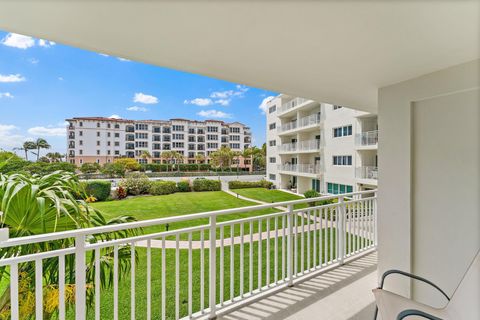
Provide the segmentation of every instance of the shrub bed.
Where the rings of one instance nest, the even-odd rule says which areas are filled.
[[[98,201],[104,201],[108,199],[111,193],[111,183],[108,181],[90,181],[86,182],[82,182],[82,186],[86,196],[89,197],[93,196]]]
[[[220,191],[221,189],[221,183],[219,180],[201,179],[195,179],[193,182],[193,190],[196,191]]]
[[[165,181],[160,180],[156,181],[152,181],[150,185],[149,192],[152,195],[163,195],[175,193],[177,190],[177,186],[175,182],[173,181]]]
[[[270,189],[273,185],[273,183],[265,180],[255,181],[240,181],[236,180],[238,181],[229,181],[229,189],[233,189],[252,188],[265,188]]]
[[[126,178],[121,181],[119,185],[126,189],[128,195],[136,195],[145,194],[149,192],[151,182],[146,175],[136,172],[128,174]]]
[[[191,190],[190,182],[187,180],[183,181],[179,181],[177,184],[177,191],[180,192],[190,192]]]

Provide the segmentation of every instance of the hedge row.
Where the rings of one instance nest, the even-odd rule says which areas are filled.
[[[214,180],[204,179],[198,178],[200,179],[195,179],[193,182],[193,190],[196,191],[220,191],[221,189],[221,182],[218,180]]]
[[[110,195],[111,191],[111,183],[108,181],[89,181],[87,182],[82,182],[81,185],[82,188],[86,197],[90,197],[91,196],[95,197],[97,201],[104,201],[108,199]]]
[[[240,181],[236,180],[238,181],[229,181],[229,189],[253,188],[265,188],[270,189],[273,185],[273,183],[265,180],[255,181]]]
[[[163,195],[175,193],[177,190],[177,184],[173,181],[164,181],[160,180],[158,181],[153,181],[150,183],[149,194],[154,195]]]
[[[174,166],[174,171],[178,171],[179,170],[184,172],[195,171],[207,171],[211,170],[211,165],[209,164],[176,164],[174,165],[170,164],[166,164],[150,163],[148,164],[143,164],[141,167],[141,171],[162,172],[172,171],[172,166]]]

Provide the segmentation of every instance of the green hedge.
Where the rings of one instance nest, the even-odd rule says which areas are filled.
[[[108,181],[90,181],[86,182],[82,182],[82,186],[85,193],[85,196],[91,196],[95,197],[98,201],[104,201],[108,199],[110,195],[111,191],[111,183]]]
[[[201,179],[195,179],[193,182],[193,190],[196,191],[220,191],[221,189],[221,183],[219,180]]]
[[[155,181],[151,182],[149,192],[152,195],[163,195],[175,193],[177,190],[177,186],[175,182],[173,181],[166,181],[158,180],[160,181]]]
[[[229,181],[229,189],[233,189],[252,188],[265,188],[270,189],[273,185],[273,183],[265,180],[255,181],[240,181],[236,180],[238,181]]]
[[[191,190],[190,182],[188,181],[179,181],[177,184],[177,191],[180,192],[190,192]]]
[[[210,164],[177,164],[175,165],[174,166],[174,171],[178,171],[179,170],[183,172],[203,171],[207,171],[211,170],[211,168]],[[172,164],[148,163],[150,164],[143,164],[141,168],[141,172],[142,171],[163,172],[172,171]]]

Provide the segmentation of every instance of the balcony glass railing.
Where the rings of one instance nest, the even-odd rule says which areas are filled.
[[[320,150],[320,140],[316,139],[312,140],[309,140],[292,143],[289,143],[283,144],[278,147],[278,151],[281,152],[292,152],[311,151]]]
[[[278,131],[280,132],[284,132],[296,129],[300,129],[306,127],[320,124],[321,120],[321,118],[320,113],[316,113],[299,119],[297,120],[286,123],[279,127]]]
[[[374,166],[364,166],[360,167],[357,167],[356,170],[356,177],[360,179],[370,179],[377,180],[378,178],[378,167]]]
[[[294,108],[299,105],[303,104],[304,102],[309,101],[308,99],[297,97],[283,104],[279,109],[279,114],[289,111],[289,110]]]
[[[322,171],[322,166],[319,164],[285,164],[277,166],[280,171],[296,172],[299,173],[320,174]]]
[[[356,145],[359,146],[364,146],[377,145],[378,143],[378,130],[374,130],[374,131],[363,132],[356,135]]]

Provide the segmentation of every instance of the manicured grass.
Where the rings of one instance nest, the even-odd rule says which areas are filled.
[[[278,190],[270,190],[263,188],[247,188],[243,189],[237,189],[231,190],[236,193],[242,196],[261,201],[269,203],[288,201],[295,200],[304,199],[304,197],[285,192]],[[307,207],[307,204],[298,204],[294,205],[295,209],[303,208]]]
[[[236,198],[222,191],[215,191],[211,192],[199,192],[177,193],[159,196],[143,196],[117,201],[99,202],[91,205],[101,211],[107,219],[122,215],[129,215],[134,217],[138,220],[144,220],[199,213],[209,211],[249,206],[255,205],[255,203]],[[279,210],[271,209],[265,209],[256,211],[218,216],[217,222],[225,221],[277,212]],[[170,230],[200,225],[208,224],[208,218],[173,223],[169,224],[168,229]],[[166,231],[167,225],[158,225],[147,228],[144,232],[147,233]],[[197,239],[198,233],[194,233],[194,239]],[[226,227],[226,235],[229,234]]]

